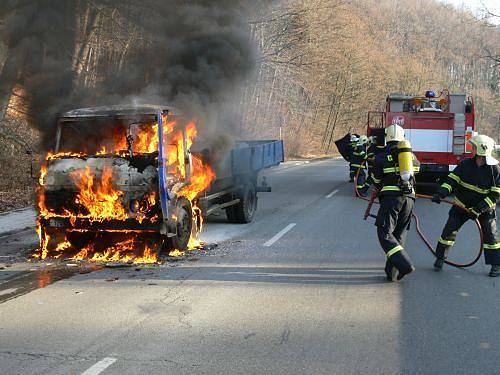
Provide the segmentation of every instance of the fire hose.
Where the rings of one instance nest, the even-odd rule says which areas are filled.
[[[358,198],[367,201],[368,205],[364,214],[364,221],[369,217],[377,218],[376,216],[370,213],[374,203],[380,204],[374,200],[378,197],[378,190],[373,190],[370,200],[359,193],[357,186],[357,182],[361,169],[363,169],[366,163],[366,159],[361,165],[356,174],[354,180],[356,196]],[[483,246],[484,242],[482,229],[479,221],[476,217],[475,222],[478,229],[480,237],[480,247],[477,256],[471,261],[467,263],[459,263],[448,260],[444,260],[445,263],[451,266],[459,268],[466,268],[475,264],[481,258],[483,251]],[[436,257],[435,251],[431,243],[425,235],[421,227],[419,216],[412,212],[412,217],[415,222],[417,233],[426,246],[429,251]],[[470,213],[468,209],[450,200],[442,199],[441,201],[456,207],[467,213]],[[416,198],[428,199],[432,199],[432,196],[421,194],[416,194]]]

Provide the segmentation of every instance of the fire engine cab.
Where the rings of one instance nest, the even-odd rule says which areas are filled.
[[[421,164],[420,172],[417,178],[421,182],[435,182],[454,169],[461,160],[471,156],[471,147],[467,142],[474,134],[474,104],[471,98],[462,93],[451,94],[448,90],[443,90],[438,97],[433,91],[426,91],[425,96],[412,96],[395,93],[389,94],[386,100],[385,111],[381,112],[369,111],[368,116],[367,135],[376,137],[378,144],[383,144],[385,135],[384,128],[393,124],[401,125],[405,130],[405,136],[411,143],[413,151]]]

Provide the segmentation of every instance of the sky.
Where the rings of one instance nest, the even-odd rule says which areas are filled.
[[[486,7],[489,11],[495,14],[500,15],[500,0],[439,0],[440,2],[451,4],[459,8],[466,7],[464,8],[469,9],[474,13],[478,12]],[[498,20],[494,20],[494,23],[499,24],[500,20],[496,19]]]

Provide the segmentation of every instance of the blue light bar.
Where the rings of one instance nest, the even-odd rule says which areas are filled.
[[[435,98],[436,96],[435,92],[431,90],[427,90],[425,93],[425,97],[428,98]]]

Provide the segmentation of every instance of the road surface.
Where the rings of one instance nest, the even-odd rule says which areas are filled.
[[[230,225],[223,216],[209,219],[204,236],[205,242],[218,242],[219,248],[202,255],[156,267],[113,269],[104,268],[90,269],[23,261],[21,256],[35,240],[34,231],[28,230],[0,238],[0,253],[8,267],[0,269],[0,374],[371,374],[492,374],[500,372],[500,280],[489,278],[483,260],[469,270],[447,268],[440,274],[432,270],[433,260],[413,230],[409,236],[407,248],[418,270],[400,283],[386,283],[383,271],[384,257],[376,238],[373,220],[363,221],[362,216],[366,203],[352,197],[353,186],[347,182],[347,167],[343,161],[330,159],[313,162],[289,162],[266,173],[274,192],[260,195],[258,213],[252,225]],[[448,207],[418,200],[417,208],[425,230],[435,242],[446,219]],[[479,237],[471,223],[460,234],[453,254],[456,259],[471,257],[475,254]]]

